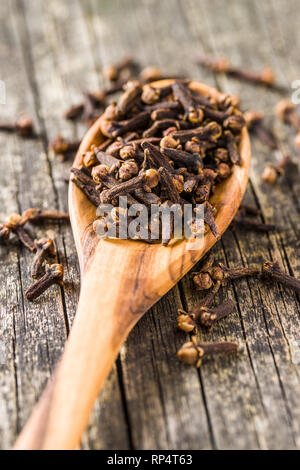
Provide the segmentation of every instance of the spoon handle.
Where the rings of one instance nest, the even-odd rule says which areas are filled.
[[[112,283],[105,282],[95,262],[94,265],[84,277],[78,307],[73,326],[62,357],[54,373],[27,423],[17,440],[14,449],[76,449],[80,444],[80,439],[86,427],[95,401],[108,375],[122,345],[130,331],[143,313],[130,314],[130,296],[123,296],[124,291],[127,287],[127,281],[121,276]]]

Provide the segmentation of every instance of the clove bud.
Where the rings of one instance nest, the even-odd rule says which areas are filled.
[[[275,165],[271,164],[267,164],[263,171],[262,175],[261,176],[262,180],[270,184],[275,184],[277,181],[279,177],[283,175],[287,166],[291,161],[290,156],[286,155]]]
[[[226,342],[204,343],[199,343],[196,337],[194,336],[191,341],[184,344],[180,349],[177,354],[178,359],[182,362],[189,365],[194,365],[198,368],[201,366],[203,358],[206,356],[220,354],[230,354],[238,352],[240,348],[239,344],[232,342]]]
[[[230,314],[234,308],[234,304],[232,300],[228,299],[223,302],[215,308],[211,308],[207,306],[197,307],[192,313],[188,314],[184,312],[179,315],[177,320],[178,324],[178,328],[184,331],[188,332],[197,331],[197,322],[204,326],[211,328],[216,322]]]
[[[278,262],[273,262],[267,261],[262,264],[262,274],[263,278],[275,281],[281,284],[286,287],[290,287],[300,294],[300,280],[293,277],[285,273],[281,270]]]
[[[35,241],[36,250],[36,254],[33,261],[31,271],[31,275],[35,280],[40,276],[44,262],[47,260],[55,259],[56,255],[56,251],[54,243],[52,239],[48,238],[42,238],[39,240]]]
[[[64,272],[62,264],[52,264],[47,270],[43,277],[42,277],[26,290],[25,294],[26,298],[30,301],[34,300],[44,293],[49,287],[55,284],[59,284],[60,286],[64,286],[63,280],[63,276]]]

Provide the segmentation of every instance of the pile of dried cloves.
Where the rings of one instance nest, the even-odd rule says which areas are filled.
[[[93,226],[96,230],[105,223],[118,225],[120,212],[119,196],[127,196],[128,207],[134,204],[167,206],[191,204],[194,208],[197,204],[204,204],[204,221],[217,238],[219,234],[214,219],[215,210],[209,201],[217,185],[231,175],[233,166],[241,163],[239,148],[241,133],[245,123],[242,113],[238,110],[236,100],[229,95],[221,95],[218,100],[202,95],[190,88],[187,80],[175,80],[172,84],[162,87],[149,84],[143,86],[138,80],[131,80],[124,85],[124,92],[117,102],[112,103],[106,108],[101,121],[101,130],[106,139],[100,146],[92,146],[82,157],[82,167],[71,169],[71,181],[78,186],[95,206],[108,203],[115,207],[110,221],[97,218]],[[161,233],[142,239],[150,243],[163,241],[166,246],[172,236],[165,240]],[[151,234],[151,221],[149,216],[148,227]]]

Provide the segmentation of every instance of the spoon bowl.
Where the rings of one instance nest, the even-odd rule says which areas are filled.
[[[94,231],[92,226],[96,216],[96,209],[73,183],[69,185],[69,206],[71,222],[80,264],[81,276],[81,290],[79,303],[73,326],[63,354],[54,374],[15,445],[15,449],[74,449],[79,445],[81,436],[86,427],[95,400],[98,395],[123,343],[131,330],[144,313],[182,278],[205,254],[217,241],[210,230],[204,235],[202,247],[196,250],[190,250],[189,240],[182,240],[166,247],[161,244],[148,244],[142,241],[124,240],[101,240]],[[210,201],[217,209],[215,220],[220,236],[228,228],[238,209],[246,189],[250,171],[251,151],[248,133],[245,126],[242,131],[240,146],[241,166],[234,166],[231,176],[219,185]],[[100,130],[101,116],[92,126],[83,139],[74,162],[75,168],[80,166],[82,153],[88,150],[92,144],[98,145],[105,140]],[[200,93],[217,99],[220,95],[218,91],[199,82],[191,82],[189,87]],[[170,84],[173,80],[163,80],[153,84],[157,87],[163,87]]]

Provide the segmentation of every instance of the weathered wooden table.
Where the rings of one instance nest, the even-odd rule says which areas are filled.
[[[279,80],[287,89],[287,98],[292,94],[290,83],[300,77],[298,18],[299,3],[295,0],[250,0],[246,1],[198,0],[94,0],[11,0],[0,3],[0,79],[6,83],[6,105],[1,105],[1,118],[13,118],[18,112],[25,111],[34,116],[35,122],[43,137],[38,140],[24,141],[12,135],[0,134],[0,217],[32,207],[67,209],[67,185],[64,180],[71,162],[61,163],[47,154],[48,142],[60,132],[67,136],[83,136],[84,128],[79,125],[74,126],[61,119],[65,108],[79,100],[83,89],[97,89],[101,83],[100,72],[103,64],[133,53],[143,65],[156,64],[167,72],[181,73],[216,86],[225,91],[241,94],[243,109],[254,108],[265,112],[269,123],[281,141],[281,150],[298,158],[292,146],[292,131],[274,118],[272,108],[282,95],[200,69],[194,62],[195,53],[225,55],[235,64],[259,70],[267,63],[276,71]],[[176,358],[176,351],[189,337],[176,329],[177,308],[189,309],[200,297],[192,290],[191,275],[187,276],[141,320],[128,339],[96,405],[83,444],[84,449],[247,449],[300,448],[300,299],[291,291],[275,285],[269,287],[253,279],[236,282],[229,287],[228,295],[236,301],[236,310],[229,318],[219,323],[212,332],[200,331],[201,340],[237,340],[244,344],[244,354],[238,357],[207,359],[200,370],[180,364]],[[60,260],[65,266],[67,283],[64,289],[54,288],[33,304],[25,300],[23,293],[30,283],[29,268],[32,255],[18,245],[0,248],[0,328],[1,355],[0,366],[0,440],[2,448],[9,448],[27,419],[60,355],[75,313],[79,291],[79,269],[71,230],[68,225],[46,226],[37,229],[37,235],[55,236]],[[261,182],[260,175],[266,161],[276,159],[269,150],[253,138],[253,166],[246,201],[262,209],[262,220],[277,225],[278,230],[269,235],[230,229],[214,249],[216,259],[230,265],[258,265],[265,259],[278,260],[284,269],[299,278],[300,180],[296,174],[271,188]]]

